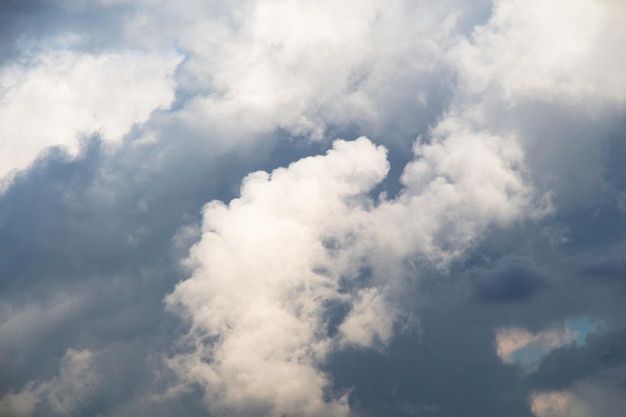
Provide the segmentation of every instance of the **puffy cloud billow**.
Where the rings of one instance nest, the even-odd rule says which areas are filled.
[[[0,416],[297,416],[470,415],[536,417],[623,416],[626,360],[626,325],[623,299],[626,288],[626,179],[623,166],[626,150],[626,6],[611,0],[376,1],[241,0],[235,2],[150,0],[31,0],[0,5]]]

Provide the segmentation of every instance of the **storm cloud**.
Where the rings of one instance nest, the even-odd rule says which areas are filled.
[[[213,1],[125,0],[4,1],[0,8],[0,416],[382,416],[454,416],[463,415],[539,417],[623,416],[625,394],[626,194],[626,49],[626,8],[620,1],[378,1],[352,2],[272,0]]]

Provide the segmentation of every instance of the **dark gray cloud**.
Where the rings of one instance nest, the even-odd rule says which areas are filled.
[[[173,243],[180,226],[195,224],[204,201],[214,196],[224,198],[234,192],[236,180],[248,170],[251,162],[235,161],[223,164],[211,163],[211,156],[188,143],[168,153],[166,159],[159,158],[162,150],[155,148],[153,153],[144,148],[139,156],[128,151],[125,158],[115,158],[106,154],[98,137],[86,140],[79,158],[70,158],[59,148],[43,154],[31,169],[19,175],[0,199],[1,212],[0,227],[2,258],[0,270],[2,300],[9,318],[3,324],[0,391],[5,392],[16,389],[29,381],[53,377],[58,371],[58,361],[69,347],[101,351],[96,366],[106,382],[89,409],[103,412],[151,387],[152,381],[163,366],[160,356],[167,352],[180,324],[163,310],[162,299],[185,274],[179,265],[180,257],[193,241],[179,240],[179,247]],[[170,168],[135,173],[137,163]],[[226,175],[218,185],[210,179]]]
[[[509,260],[504,260],[501,264],[490,270],[477,270],[469,272],[474,286],[474,296],[479,302],[498,303],[504,303],[529,301],[534,295],[538,291],[545,285],[545,278],[537,271],[532,261],[525,259],[513,259]]]

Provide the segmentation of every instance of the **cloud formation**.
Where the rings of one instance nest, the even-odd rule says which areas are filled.
[[[495,90],[508,102],[513,104],[522,100],[537,99],[569,105],[582,106],[591,110],[605,102],[623,105],[625,99],[623,70],[626,65],[626,54],[616,47],[625,34],[622,23],[626,15],[626,8],[620,2],[587,0],[574,3],[558,1],[548,4],[538,1],[499,0],[494,2],[492,14],[487,24],[475,29],[470,40],[462,40],[452,53],[452,58],[460,68],[459,74],[462,88],[475,95],[490,89]]]
[[[18,392],[4,395],[0,400],[0,415],[15,416],[30,416],[36,413],[43,413],[47,415],[62,416],[73,415],[81,403],[89,401],[89,396],[93,394],[97,387],[98,380],[91,367],[94,354],[88,350],[78,351],[69,348],[61,360],[61,368],[58,376],[42,382],[31,382]]]
[[[217,201],[205,206],[202,239],[192,249],[190,258],[186,261],[194,270],[192,277],[179,284],[168,298],[168,306],[191,322],[190,331],[183,342],[192,352],[175,356],[171,364],[183,379],[205,385],[207,405],[218,413],[236,413],[240,415],[278,415],[282,413],[306,415],[346,415],[346,399],[334,398],[326,403],[323,398],[330,381],[319,369],[317,364],[323,361],[333,342],[327,333],[326,306],[333,301],[351,303],[351,294],[341,292],[341,277],[355,272],[346,271],[344,247],[351,240],[359,239],[360,213],[365,216],[368,200],[363,196],[383,179],[388,169],[384,149],[362,138],[352,142],[337,141],[326,156],[310,157],[269,173],[259,172],[249,175],[243,182],[241,196],[226,206]],[[351,320],[374,321],[368,328],[358,327],[365,338],[379,337],[376,317],[362,317]],[[348,326],[341,329],[348,341],[356,337]],[[336,247],[334,255],[326,250],[325,244]]]
[[[0,76],[0,91],[2,98],[0,105],[0,122],[4,127],[0,136],[1,151],[0,156],[0,176],[4,177],[16,170],[27,169],[42,151],[51,147],[61,147],[71,155],[76,156],[80,148],[80,138],[98,133],[103,140],[119,143],[132,126],[146,121],[154,110],[168,107],[174,97],[173,73],[180,59],[174,54],[167,55],[132,52],[95,55],[87,54],[76,54],[69,51],[54,51],[40,54],[25,61],[3,67]]]
[[[356,4],[325,1],[245,0],[226,3],[191,0],[32,0],[0,4],[0,415],[167,416],[171,415],[330,416],[424,415],[544,416],[621,415],[624,368],[623,256],[625,245],[624,194],[626,54],[621,46],[626,31],[625,5],[612,0],[538,1],[367,1]]]
[[[522,216],[529,208],[530,192],[516,171],[522,163],[520,150],[501,138],[456,132],[448,137],[437,138],[431,144],[415,146],[417,161],[408,165],[402,178],[406,188],[393,201],[381,196],[377,202],[366,194],[386,177],[388,166],[383,148],[377,148],[365,137],[352,142],[336,141],[326,156],[306,158],[268,174],[262,171],[250,175],[242,182],[241,195],[227,206],[215,201],[205,207],[201,241],[193,247],[187,263],[194,271],[168,298],[169,307],[192,323],[189,333],[181,342],[193,352],[174,356],[172,366],[183,379],[205,385],[207,406],[219,413],[276,415],[285,412],[306,415],[346,415],[345,400],[324,402],[323,391],[330,383],[318,368],[334,345],[366,348],[389,344],[400,312],[388,299],[399,288],[410,271],[397,266],[414,255],[443,267],[463,253],[491,222],[505,224]],[[334,302],[346,304],[347,316],[339,321],[337,338],[328,334],[328,306]],[[365,268],[370,268],[371,277],[363,276]]]

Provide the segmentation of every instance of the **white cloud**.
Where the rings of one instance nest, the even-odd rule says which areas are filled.
[[[457,76],[451,105],[445,119],[451,119],[473,130],[512,139],[526,155],[527,166],[526,177],[558,210],[583,205],[594,199],[602,198],[608,187],[604,167],[610,134],[606,130],[606,126],[615,126],[626,106],[626,53],[620,44],[626,35],[626,7],[623,2],[598,0],[554,1],[548,3],[540,1],[495,0],[489,21],[476,26],[469,37],[459,37],[456,44],[447,50],[447,61]]]
[[[324,359],[332,342],[326,331],[326,303],[332,300],[349,303],[350,295],[340,293],[340,280],[343,272],[341,256],[333,257],[323,245],[330,240],[341,241],[358,232],[361,214],[365,213],[369,204],[363,195],[385,177],[388,169],[385,150],[362,138],[353,142],[337,141],[326,156],[306,158],[269,174],[262,172],[250,174],[243,182],[241,196],[226,206],[216,201],[205,207],[202,239],[193,248],[187,262],[194,268],[192,276],[179,284],[167,300],[169,308],[191,321],[191,330],[185,341],[193,352],[175,356],[170,363],[183,380],[199,383],[206,388],[206,404],[215,411],[243,415],[275,415],[294,412],[304,416],[322,416],[345,415],[348,409],[344,397],[325,402],[323,392],[331,382],[317,367]]]
[[[167,54],[134,52],[112,53],[98,55],[80,54],[69,51],[51,51],[42,53],[24,62],[11,64],[0,69],[0,123],[3,127],[0,133],[0,178],[14,171],[27,168],[45,148],[56,146],[62,147],[75,156],[79,150],[81,138],[99,132],[104,140],[115,143],[120,141],[134,124],[145,122],[155,109],[168,107],[173,98],[174,90],[173,72],[180,60],[175,54]]]
[[[353,345],[361,347],[369,347],[387,344],[393,335],[394,327],[394,321],[399,312],[390,312],[389,310],[394,308],[384,298],[384,293],[376,288],[366,288],[358,292],[351,310],[339,328],[341,335],[341,343],[348,346]]]
[[[445,119],[434,129],[430,143],[417,143],[414,149],[416,159],[407,165],[401,179],[405,189],[398,199],[382,203],[374,217],[377,227],[376,233],[380,247],[387,247],[404,256],[418,253],[443,266],[469,248],[490,224],[506,225],[518,219],[541,215],[546,209],[534,196],[533,189],[524,179],[524,154],[514,138],[500,137],[485,131],[478,131],[463,125],[463,121],[450,117]]]
[[[321,139],[328,126],[365,126],[380,130],[398,119],[398,111],[410,121],[415,116],[398,103],[406,103],[409,108],[423,108],[430,96],[428,80],[440,78],[441,57],[448,44],[452,44],[457,12],[443,4],[435,6],[426,2],[368,0],[359,4],[324,1],[260,0],[237,2],[227,6],[189,1],[184,4],[162,1],[156,8],[139,10],[125,25],[130,42],[167,42],[174,39],[186,56],[177,80],[180,87],[190,92],[192,97],[176,115],[175,120],[204,132],[218,145],[229,146],[254,140],[279,128],[308,138]]]
[[[268,174],[264,172],[251,173],[242,183],[241,196],[227,205],[213,201],[205,207],[201,241],[193,247],[186,264],[194,270],[190,278],[180,283],[167,300],[170,309],[190,321],[192,330],[180,343],[192,353],[175,355],[169,363],[184,381],[199,383],[206,388],[206,404],[213,409],[245,415],[271,415],[282,412],[296,412],[302,415],[345,415],[347,410],[343,398],[324,403],[322,392],[331,383],[319,369],[330,349],[342,346],[375,347],[389,343],[401,313],[389,298],[404,284],[401,279],[407,272],[401,265],[405,258],[418,255],[443,266],[463,252],[491,223],[506,223],[524,215],[524,208],[529,208],[528,190],[516,172],[523,160],[517,148],[503,139],[475,133],[459,138],[453,135],[439,138],[432,144],[416,146],[417,159],[404,173],[405,190],[397,199],[376,203],[365,194],[387,175],[386,151],[363,137],[353,142],[336,141],[328,155],[306,158]],[[350,310],[340,322],[338,336],[330,337],[328,330],[329,302],[344,303]],[[363,276],[364,267],[373,268],[372,278]]]
[[[0,398],[0,416],[13,417],[28,417],[39,411],[51,416],[71,416],[85,403],[95,390],[98,383],[98,378],[93,369],[94,353],[88,350],[80,350],[68,349],[61,360],[61,367],[59,375],[48,380],[39,382],[34,381],[27,384],[20,391],[6,394]]]
[[[472,94],[483,94],[489,90],[495,90],[511,103],[526,99],[539,99],[566,105],[573,104],[592,109],[606,101],[623,105],[626,101],[626,51],[620,46],[626,35],[626,7],[623,2],[594,0],[562,0],[546,2],[539,0],[498,0],[494,2],[492,17],[486,25],[476,27],[470,39],[461,41],[451,54],[451,58],[459,68],[460,87]]]

